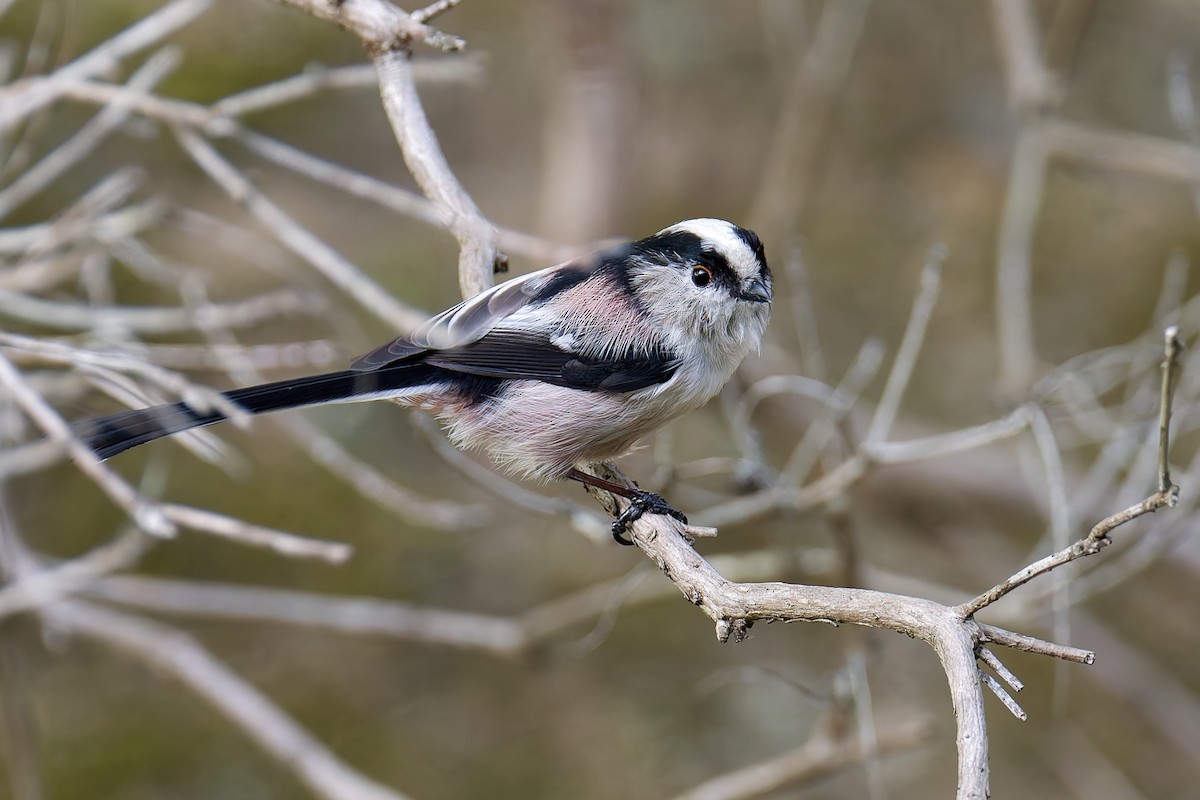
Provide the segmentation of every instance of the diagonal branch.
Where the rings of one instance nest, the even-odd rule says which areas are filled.
[[[1095,554],[1112,542],[1107,535],[1119,526],[1164,507],[1173,507],[1178,501],[1179,487],[1171,483],[1167,467],[1169,436],[1168,430],[1173,394],[1180,368],[1180,357],[1183,347],[1178,337],[1178,329],[1173,326],[1166,330],[1160,403],[1159,432],[1159,490],[1145,499],[1102,520],[1093,527],[1087,536],[1055,553],[1027,566],[987,591],[959,607],[964,618],[970,618],[980,611],[1031,580],[1058,567],[1084,557]]]

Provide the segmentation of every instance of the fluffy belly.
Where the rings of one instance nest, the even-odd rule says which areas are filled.
[[[614,458],[628,452],[640,437],[689,408],[658,402],[654,388],[624,395],[582,391],[537,382],[513,383],[500,397],[445,415],[450,436],[462,448],[484,450],[503,471],[540,481],[562,478],[573,466]]]

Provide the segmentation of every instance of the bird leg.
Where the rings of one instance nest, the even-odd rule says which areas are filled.
[[[613,522],[611,528],[614,541],[627,547],[635,543],[625,536],[628,525],[648,513],[669,516],[680,521],[686,525],[688,521],[684,514],[671,506],[660,496],[654,493],[638,489],[631,489],[616,483],[589,474],[573,468],[566,477],[628,499],[630,504]]]

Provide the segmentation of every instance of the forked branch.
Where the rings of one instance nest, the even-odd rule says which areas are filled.
[[[1112,542],[1108,534],[1121,525],[1165,507],[1173,507],[1177,502],[1180,489],[1170,481],[1168,461],[1169,427],[1174,389],[1177,383],[1183,346],[1178,335],[1178,329],[1173,326],[1165,331],[1165,344],[1162,368],[1158,440],[1158,490],[1143,500],[1109,516],[1097,523],[1086,536],[1060,551],[1027,566],[959,608],[964,618],[969,618],[1025,583],[1060,566],[1083,557],[1095,554]]]
[[[1000,682],[1019,692],[1024,684],[985,646],[990,643],[1086,664],[1093,662],[1094,653],[981,624],[972,619],[975,613],[1025,583],[1065,563],[1099,551],[1110,542],[1108,534],[1118,526],[1163,507],[1174,505],[1180,489],[1170,482],[1167,464],[1171,399],[1178,377],[1182,347],[1176,327],[1166,330],[1159,426],[1159,490],[1142,502],[1110,516],[1095,525],[1086,537],[1060,552],[1036,562],[963,606],[947,606],[925,599],[861,589],[779,583],[737,583],[726,579],[693,548],[684,527],[665,516],[645,516],[632,525],[633,540],[686,597],[715,622],[718,640],[742,641],[755,622],[798,621],[850,624],[894,630],[925,641],[936,651],[948,678],[957,725],[959,799],[988,797],[988,748],[981,687],[987,686],[1016,717],[1025,719],[1025,713]],[[590,489],[610,512],[618,513],[625,502],[611,494]],[[611,465],[597,465],[598,474],[609,481],[631,482]],[[1001,680],[980,671],[977,659],[982,660]]]

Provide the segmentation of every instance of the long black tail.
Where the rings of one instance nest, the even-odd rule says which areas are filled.
[[[224,392],[223,396],[250,413],[255,414],[356,399],[367,399],[372,395],[426,384],[435,379],[435,368],[420,363],[400,365],[375,371],[345,371],[276,382]],[[74,432],[104,460],[139,445],[196,427],[213,424],[228,419],[225,415],[210,409],[195,409],[181,402],[143,409],[127,411],[74,423]]]

